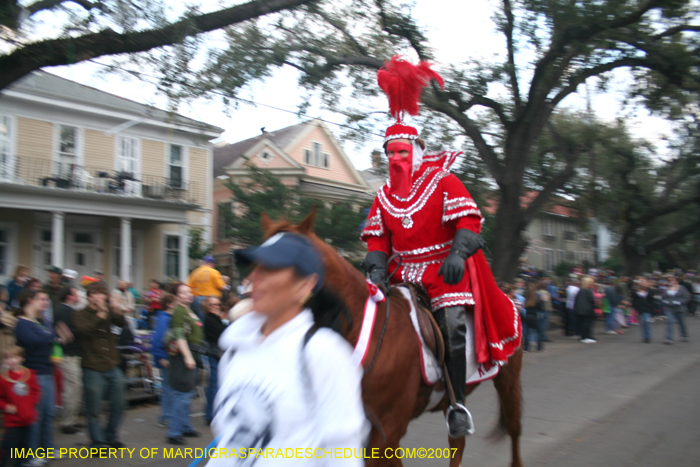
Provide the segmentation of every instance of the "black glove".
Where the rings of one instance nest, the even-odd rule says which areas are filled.
[[[383,290],[385,290],[387,259],[387,254],[381,251],[371,251],[366,256],[360,266],[368,273],[371,281]]]
[[[472,231],[467,229],[459,229],[456,233],[450,252],[438,271],[438,275],[443,275],[444,282],[449,285],[453,285],[458,283],[462,280],[465,269],[465,261],[477,251],[485,245],[484,241],[479,235]]]

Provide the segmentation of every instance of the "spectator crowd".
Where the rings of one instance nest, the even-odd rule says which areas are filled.
[[[37,450],[53,448],[54,420],[60,415],[60,431],[71,436],[86,428],[92,448],[125,447],[119,438],[119,429],[127,402],[126,394],[136,368],[141,369],[142,380],[153,391],[159,389],[162,408],[159,426],[167,429],[165,436],[168,444],[186,445],[185,438],[200,436],[190,422],[190,406],[198,382],[207,381],[205,422],[210,423],[213,417],[213,401],[217,391],[217,367],[221,353],[217,341],[228,324],[228,311],[238,300],[236,292],[230,290],[230,280],[215,269],[215,260],[207,255],[186,281],[162,284],[155,280],[150,281],[148,289],[140,293],[128,281],[120,280],[111,292],[101,273],[79,277],[75,271],[50,267],[46,283],[30,276],[28,267],[20,265],[6,287],[0,285],[0,415],[4,429],[0,465],[44,465],[47,461],[39,456],[28,459],[10,459],[9,454],[13,448]],[[101,408],[105,395],[109,403],[108,415],[104,417]],[[85,414],[86,424],[80,423],[80,414]]]
[[[597,344],[593,329],[597,321],[601,321],[602,333],[614,335],[624,334],[630,326],[640,326],[642,343],[651,343],[653,338],[651,323],[658,320],[666,323],[662,344],[671,345],[678,341],[685,342],[690,341],[685,318],[695,316],[700,302],[700,277],[691,272],[685,274],[679,271],[651,274],[631,278],[623,276],[617,277],[606,271],[590,270],[585,274],[579,266],[561,283],[532,270],[522,271],[512,284],[502,282],[501,287],[510,297],[520,312],[523,326],[524,350],[528,353],[531,343],[537,342],[537,351],[544,351],[544,344],[550,340],[547,334],[551,322],[560,321],[565,336],[577,339],[584,344]],[[677,325],[678,335],[674,332]]]
[[[46,463],[40,457],[25,460],[7,459],[12,448],[53,448],[54,419],[60,414],[60,431],[70,435],[87,428],[91,447],[123,447],[118,434],[125,406],[130,370],[138,366],[145,380],[160,391],[161,414],[157,425],[168,430],[163,434],[170,445],[186,445],[186,438],[199,436],[190,419],[190,408],[197,384],[206,384],[205,424],[213,420],[213,402],[218,389],[219,338],[229,324],[229,311],[246,291],[246,282],[231,290],[229,278],[217,272],[215,260],[207,255],[186,282],[160,283],[153,279],[141,294],[129,282],[120,280],[111,292],[101,273],[80,277],[73,271],[50,267],[46,284],[30,276],[28,267],[18,266],[10,283],[0,289],[0,411],[4,425],[1,466],[13,461],[34,466]],[[654,274],[634,278],[615,277],[604,271],[590,270],[585,273],[578,267],[563,282],[532,271],[523,271],[513,283],[500,284],[521,314],[524,350],[544,352],[551,324],[560,322],[564,334],[585,344],[595,344],[597,331],[613,335],[623,334],[632,326],[640,326],[642,343],[652,343],[652,321],[666,320],[663,344],[689,341],[685,318],[695,316],[700,298],[700,278],[691,273]],[[106,393],[110,404],[106,420],[102,420],[101,406]],[[87,424],[80,424],[82,411]],[[595,330],[597,322],[605,329]]]

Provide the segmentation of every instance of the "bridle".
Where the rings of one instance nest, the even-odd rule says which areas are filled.
[[[390,313],[390,294],[391,288],[390,281],[393,276],[400,268],[402,264],[402,257],[395,253],[387,262],[387,269],[394,261],[398,261],[396,269],[390,274],[386,278],[383,284],[386,291],[385,295],[386,297],[386,307],[385,320],[374,355],[372,360],[365,370],[365,375],[371,370],[376,362],[383,339],[388,325]]]

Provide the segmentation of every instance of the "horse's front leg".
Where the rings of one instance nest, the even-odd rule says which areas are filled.
[[[452,438],[448,436],[448,441],[450,448],[450,458],[449,467],[460,467],[466,443],[465,441],[465,437],[457,438]]]

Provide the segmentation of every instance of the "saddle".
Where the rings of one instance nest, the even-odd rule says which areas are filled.
[[[399,286],[405,287],[412,293],[410,294],[417,312],[417,316],[421,335],[427,347],[432,351],[434,356],[437,358],[439,367],[443,366],[445,354],[445,346],[442,334],[434,318],[431,310],[429,297],[424,290],[409,283],[400,283]]]

